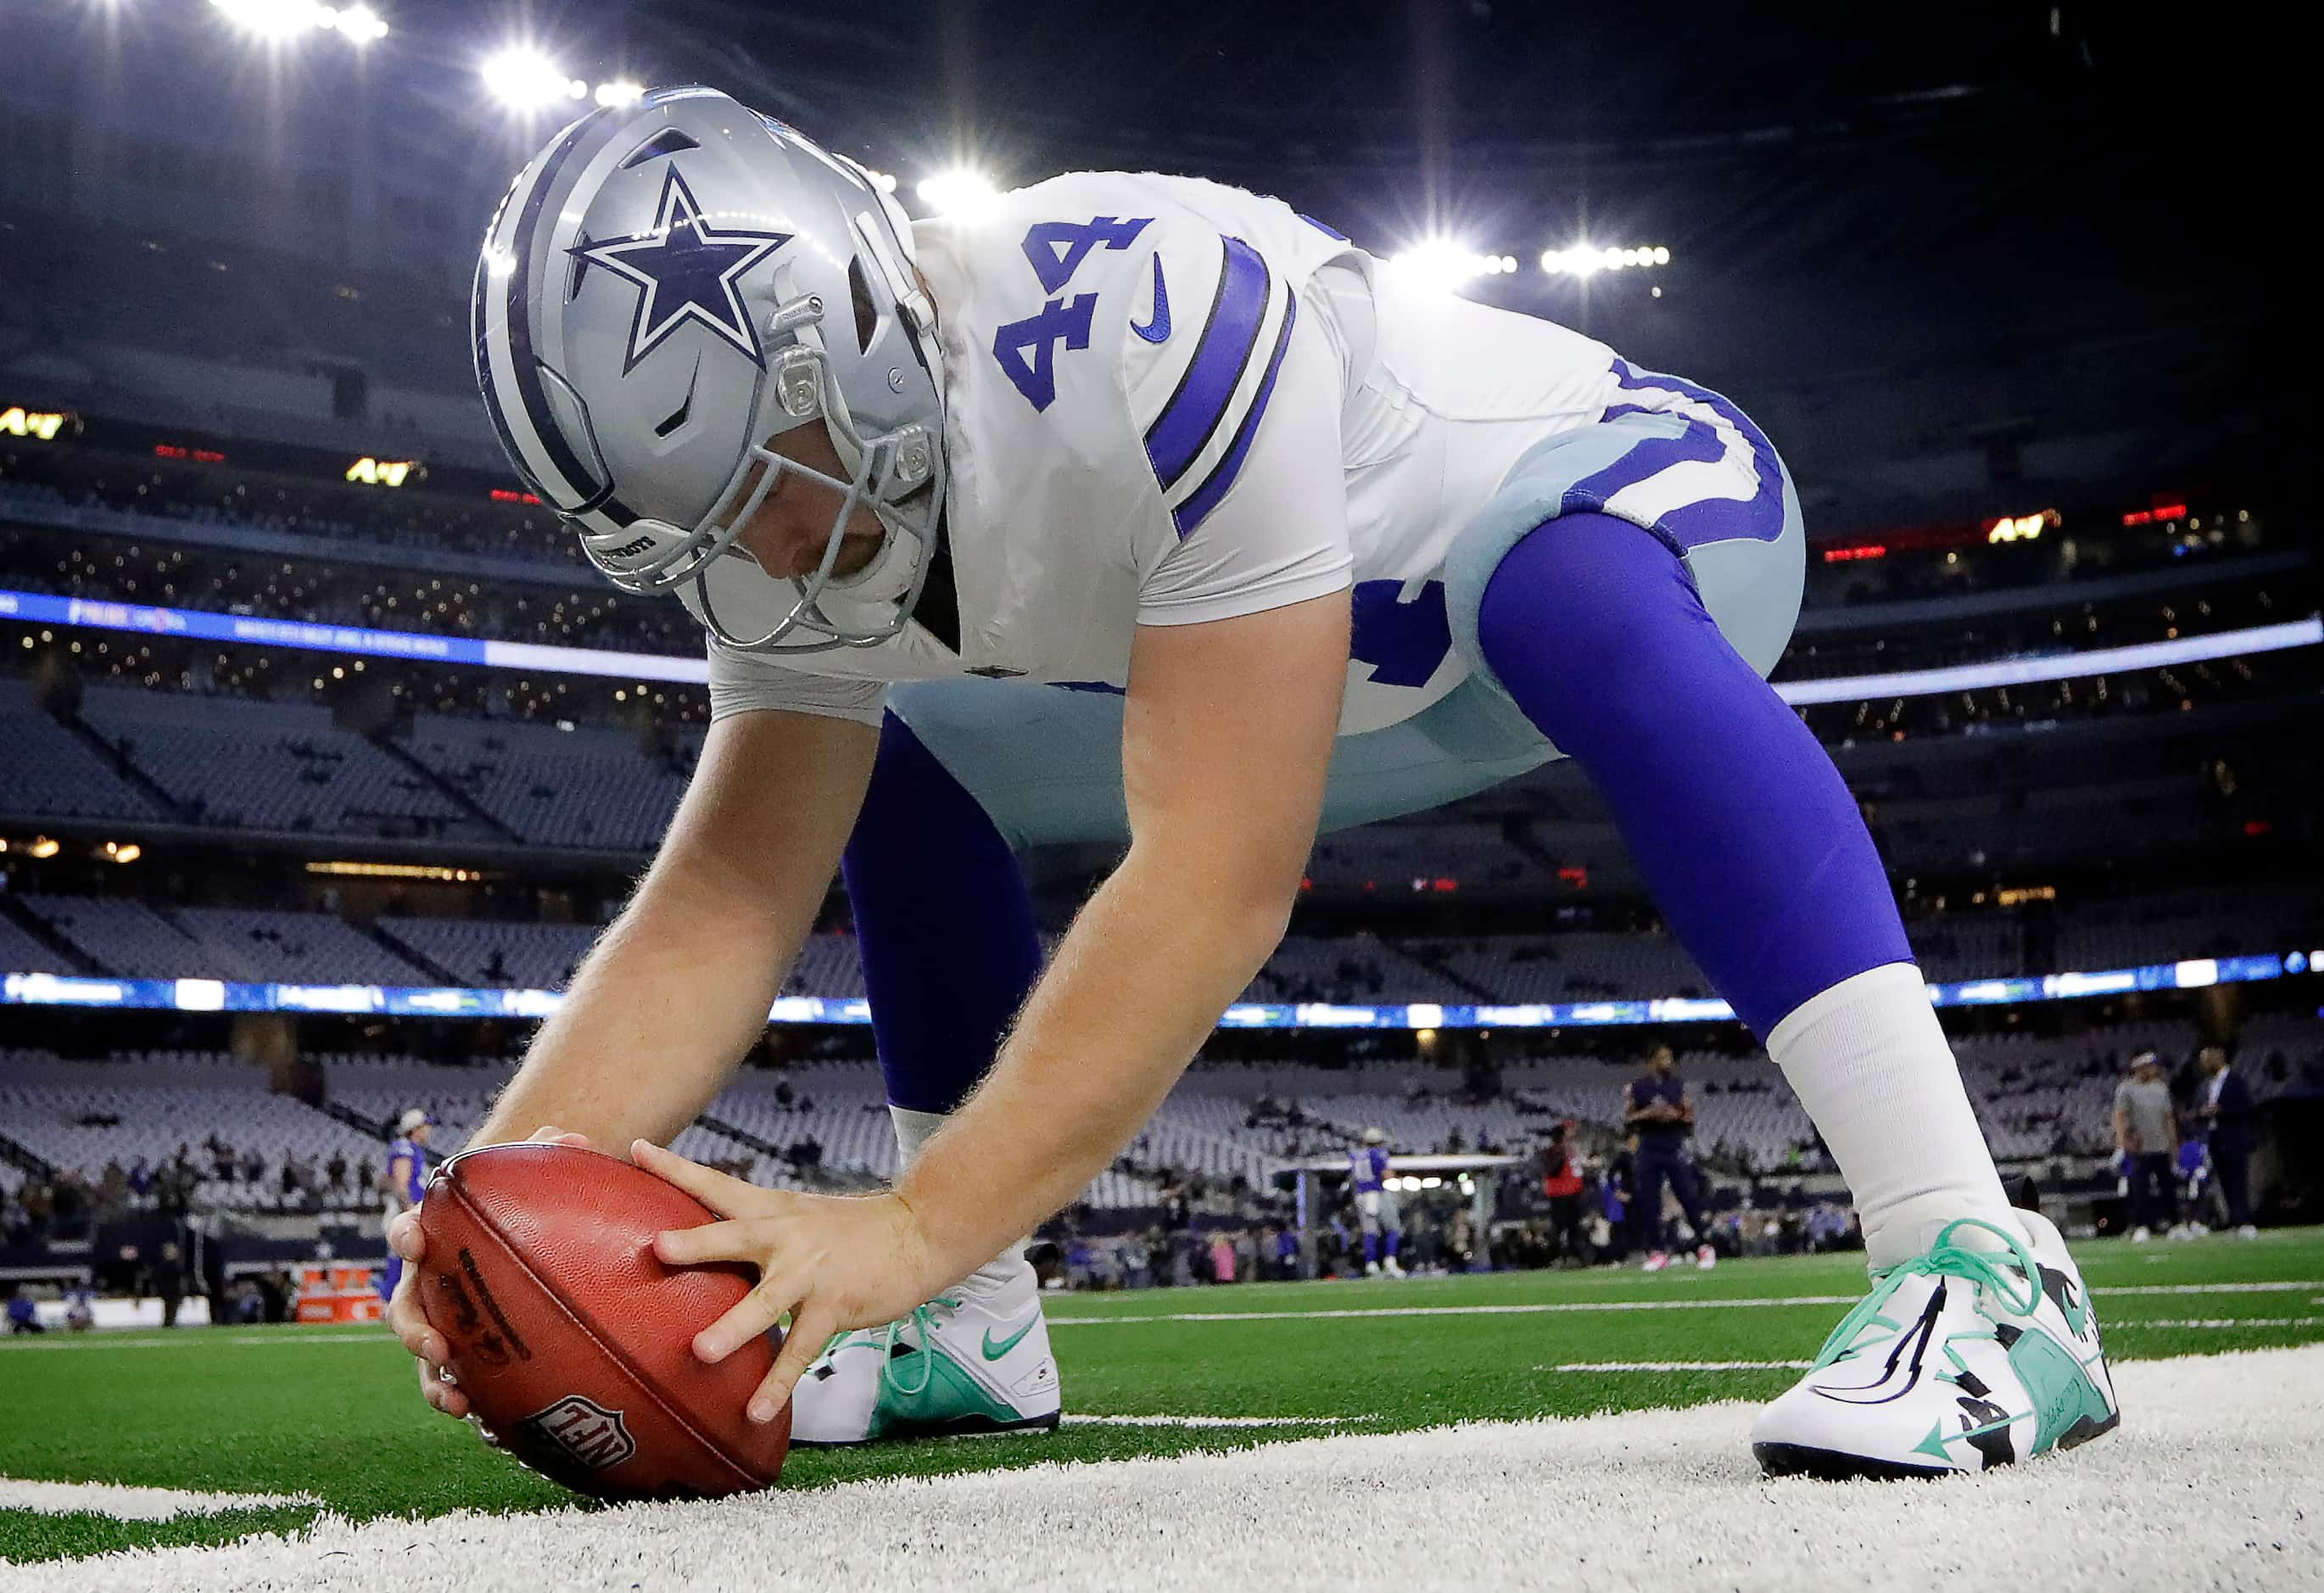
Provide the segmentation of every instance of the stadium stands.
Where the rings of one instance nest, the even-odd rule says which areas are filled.
[[[23,893],[15,900],[31,918],[107,974],[313,983],[438,984],[437,969],[476,988],[559,989],[603,930],[596,925],[388,916],[360,925],[327,913],[205,907],[157,907],[135,899]],[[1336,938],[1288,935],[1241,998],[1254,1003],[1508,1005],[1709,996],[1707,982],[1683,950],[1663,933],[1575,929],[1545,934],[1388,941],[1370,933]],[[2304,887],[2190,890],[2051,904],[2040,919],[1987,906],[1938,913],[1907,924],[1923,973],[1934,982],[2118,968],[2324,945],[2324,908]],[[783,993],[851,1000],[865,994],[856,940],[842,929],[810,935],[783,986]],[[56,971],[57,953],[0,916],[0,947],[29,961],[0,971]]]
[[[141,791],[132,787],[102,754],[36,704],[31,682],[21,677],[0,677],[0,767],[8,771],[5,786],[0,786],[0,808],[21,817],[86,817],[148,820],[160,816],[160,809]]]
[[[698,751],[698,741],[678,738],[657,758],[641,757],[638,737],[610,730],[561,730],[549,726],[429,716],[411,732],[410,751],[418,760],[521,839],[549,845],[636,852],[651,849],[668,827]]]
[[[453,836],[480,828],[449,796],[418,771],[395,760],[360,736],[335,727],[326,709],[295,704],[236,703],[226,708],[215,700],[115,686],[91,686],[81,705],[81,718],[198,824],[257,830]]]
[[[97,1186],[108,1162],[158,1169],[185,1146],[199,1176],[198,1198],[236,1211],[375,1210],[374,1175],[389,1123],[414,1105],[438,1119],[430,1156],[456,1152],[512,1073],[512,1061],[452,1067],[392,1054],[346,1054],[319,1057],[325,1110],[269,1091],[266,1071],[219,1054],[177,1052],[126,1053],[95,1063],[21,1050],[0,1053],[0,1132],[35,1157]],[[1166,1181],[1262,1188],[1285,1162],[1337,1156],[1367,1128],[1380,1128],[1397,1151],[1528,1150],[1550,1126],[1567,1117],[1609,1132],[1620,1123],[1634,1061],[1569,1056],[1509,1064],[1490,1098],[1462,1099],[1458,1075],[1420,1064],[1208,1063],[1188,1072],[1116,1166],[1094,1180],[1084,1199],[1093,1208],[1137,1211],[1157,1206]],[[681,1152],[771,1187],[858,1187],[897,1173],[894,1137],[877,1068],[859,1061],[740,1073],[677,1142]],[[2010,1032],[1963,1036],[1954,1043],[1970,1096],[1996,1156],[2012,1163],[2109,1155],[2112,1094],[2135,1051],[2156,1048],[2174,1069],[2190,1058],[2200,1037],[2190,1021],[2134,1022],[2060,1037]],[[1786,1177],[1828,1170],[1808,1119],[1766,1056],[1695,1050],[1677,1059],[1697,1098],[1697,1146],[1715,1170],[1731,1176]],[[2259,1098],[2324,1087],[2324,1035],[2311,1019],[2284,1014],[2253,1024],[2236,1063]],[[336,1155],[349,1170],[335,1186],[323,1171]],[[231,1171],[221,1176],[215,1139],[230,1150]]]

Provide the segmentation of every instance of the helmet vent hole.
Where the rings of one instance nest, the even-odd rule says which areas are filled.
[[[849,260],[848,275],[854,323],[859,345],[859,353],[867,351],[876,333],[879,316],[871,294],[868,278],[859,255]]]
[[[627,170],[657,159],[674,155],[681,151],[701,147],[698,141],[677,127],[665,127],[648,139],[622,161],[621,170]]]
[[[653,428],[657,438],[666,439],[686,424],[690,416],[691,406],[698,382],[701,358],[697,355],[686,394],[679,406]]]

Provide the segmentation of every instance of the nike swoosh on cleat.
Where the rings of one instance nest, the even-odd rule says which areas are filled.
[[[1924,1360],[1944,1303],[1946,1291],[1941,1284],[1932,1294],[1917,1323],[1894,1342],[1878,1379],[1869,1385],[1854,1386],[1820,1382],[1810,1385],[1812,1393],[1836,1403],[1860,1404],[1886,1404],[1909,1394],[1919,1383]]]
[[[985,1331],[982,1342],[982,1352],[988,1361],[998,1360],[1003,1357],[1031,1331],[1040,1320],[1038,1312],[1013,1333],[996,1343],[990,1329]]]
[[[1132,320],[1131,328],[1139,337],[1150,343],[1159,344],[1167,340],[1172,331],[1169,309],[1160,256],[1157,253],[1153,258],[1154,283],[1152,315],[1148,323],[1141,326]]]

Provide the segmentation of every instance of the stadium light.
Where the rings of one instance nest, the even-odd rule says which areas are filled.
[[[597,85],[595,91],[595,102],[601,106],[622,106],[636,103],[646,91],[643,85],[630,80],[614,80]]]
[[[1579,242],[1568,248],[1546,250],[1540,258],[1541,270],[1549,274],[1567,274],[1584,279],[1601,271],[1662,266],[1671,262],[1671,251],[1665,246],[1602,247]]]
[[[388,23],[368,6],[359,5],[341,9],[334,14],[327,14],[327,19],[321,24],[327,28],[335,27],[341,35],[358,46],[373,42],[386,36],[389,31]]]
[[[563,99],[579,99],[587,97],[590,88],[584,80],[569,78],[538,50],[520,46],[505,49],[485,60],[480,71],[487,89],[510,108],[522,112],[537,111]]]
[[[973,169],[962,167],[941,172],[921,180],[917,186],[918,198],[936,215],[973,219],[991,207],[1001,192],[990,177]]]
[[[310,0],[211,0],[212,6],[221,12],[227,21],[245,32],[270,41],[283,42],[311,32],[335,31],[359,47],[386,36],[389,25],[370,7],[362,4],[339,9]]]
[[[1498,275],[1514,268],[1514,260],[1496,253],[1482,253],[1453,239],[1437,237],[1425,239],[1390,257],[1383,263],[1391,273],[1413,285],[1433,291],[1451,292],[1480,275]]]

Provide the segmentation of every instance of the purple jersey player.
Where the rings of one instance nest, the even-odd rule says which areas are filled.
[[[395,1137],[390,1141],[382,1186],[385,1195],[383,1220],[392,1222],[398,1214],[418,1205],[422,1199],[427,1174],[426,1149],[435,1120],[425,1111],[417,1108],[406,1110],[398,1120]],[[384,1268],[383,1297],[391,1299],[402,1272],[402,1259],[391,1248]]]
[[[1384,1131],[1374,1128],[1364,1130],[1362,1146],[1350,1149],[1351,1183],[1361,1226],[1366,1275],[1405,1276],[1398,1257],[1401,1236],[1400,1216],[1394,1190],[1389,1184],[1390,1154],[1386,1150]]]

